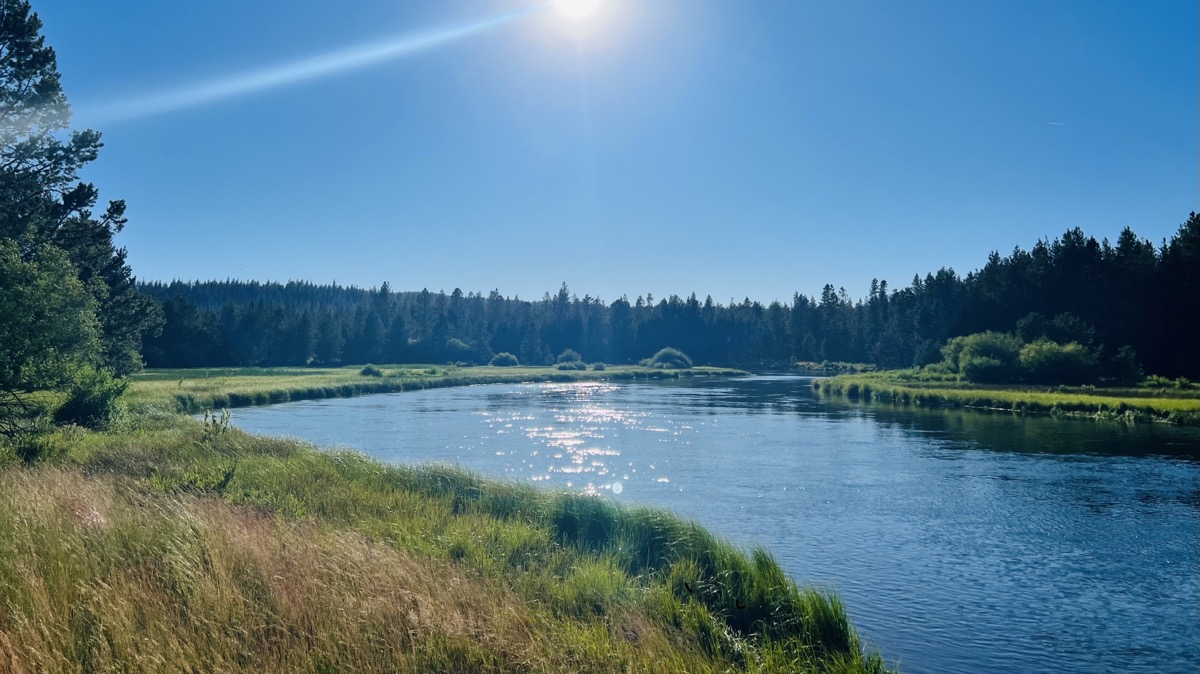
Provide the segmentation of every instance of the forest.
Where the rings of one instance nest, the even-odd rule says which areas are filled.
[[[892,290],[886,281],[872,280],[866,298],[851,298],[845,290],[827,283],[818,298],[795,293],[790,303],[745,300],[723,304],[691,295],[621,297],[609,303],[589,295],[577,297],[564,282],[557,292],[532,301],[476,292],[392,291],[387,283],[371,289],[293,281],[284,284],[229,280],[139,284],[139,290],[160,302],[165,321],[161,333],[146,339],[143,357],[150,367],[321,365],[379,362],[449,362],[484,365],[495,353],[512,353],[524,364],[549,364],[565,349],[577,350],[588,362],[634,363],[667,345],[677,347],[701,364],[759,368],[786,367],[797,361],[839,361],[873,363],[882,368],[919,366],[943,361],[942,347],[953,338],[989,331],[1012,333],[1027,341],[1046,339],[1087,348],[1105,373],[1127,377],[1133,363],[1149,374],[1200,377],[1200,362],[1194,345],[1200,341],[1196,300],[1200,295],[1200,216],[1193,212],[1170,239],[1157,246],[1126,227],[1115,243],[1097,240],[1078,228],[1007,255],[993,252],[982,267],[963,276],[948,268],[914,277],[907,287]]]

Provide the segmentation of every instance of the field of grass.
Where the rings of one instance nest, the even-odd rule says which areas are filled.
[[[668,370],[638,366],[610,366],[603,370],[559,370],[553,367],[464,367],[424,365],[375,366],[374,374],[363,374],[364,366],[336,368],[236,368],[149,370],[135,376],[125,396],[126,403],[136,411],[152,408],[174,412],[188,413],[317,398],[327,398],[477,384],[553,381],[663,379],[746,374],[742,371],[723,368],[701,367],[678,370]]]
[[[179,386],[180,372],[150,372],[134,386],[139,402],[118,428],[103,432],[67,427],[39,437],[35,464],[21,463],[14,447],[0,443],[0,673],[105,671],[428,672],[884,672],[882,658],[864,649],[836,597],[795,585],[765,550],[740,551],[699,526],[655,509],[620,507],[603,498],[540,490],[514,483],[485,480],[455,467],[392,467],[351,452],[326,452],[297,441],[246,435],[218,419],[202,421],[164,410],[162,386]],[[312,375],[302,372],[226,373],[252,391],[269,389],[268,378],[291,385]],[[333,369],[330,380],[350,379],[355,373]],[[202,395],[218,398],[229,393],[208,387]]]
[[[1023,413],[1103,419],[1129,422],[1154,421],[1200,426],[1200,392],[1190,385],[1126,387],[995,385],[970,384],[954,376],[920,370],[895,370],[832,377],[814,380],[814,386],[819,393],[867,401],[875,401],[904,405],[995,410]]]

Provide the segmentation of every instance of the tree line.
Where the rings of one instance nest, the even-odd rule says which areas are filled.
[[[1093,352],[1099,366],[1128,373],[1132,357],[1148,371],[1169,376],[1200,376],[1197,271],[1200,267],[1200,217],[1193,212],[1170,239],[1157,246],[1126,228],[1114,243],[1094,239],[1077,227],[1026,250],[1016,247],[1009,255],[991,254],[983,267],[962,277],[949,267],[914,278],[906,288],[891,290],[886,281],[872,280],[867,297],[852,300],[845,290],[826,284],[818,298],[795,293],[790,303],[751,301],[717,303],[710,297],[621,297],[609,303],[592,296],[578,297],[565,285],[533,302],[492,292],[394,292],[387,283],[371,289],[299,282],[264,283],[229,280],[140,284],[140,290],[159,301],[165,321],[161,334],[146,341],[146,364],[157,367],[316,365],[377,362],[454,362],[485,364],[495,353],[512,353],[524,364],[549,364],[565,349],[574,349],[590,362],[635,363],[664,346],[678,347],[699,363],[757,368],[787,366],[796,361],[845,361],[874,363],[881,367],[906,367],[942,361],[942,347],[953,338],[991,330],[1079,344]]]

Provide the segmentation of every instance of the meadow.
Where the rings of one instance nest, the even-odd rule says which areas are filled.
[[[601,369],[565,370],[554,367],[525,366],[505,367],[483,366],[462,367],[450,365],[369,365],[335,368],[310,368],[294,367],[246,368],[150,369],[134,376],[124,398],[125,404],[135,412],[153,408],[182,413],[200,413],[206,411],[309,399],[332,398],[453,386],[500,383],[659,379],[745,375],[744,371],[726,368],[698,367],[683,369],[665,369],[641,366],[608,366]]]
[[[0,445],[0,673],[100,671],[629,672],[887,672],[880,655],[865,650],[836,596],[798,586],[765,550],[742,551],[697,525],[656,509],[619,506],[604,499],[484,479],[455,467],[386,465],[352,452],[324,451],[297,441],[249,435],[229,426],[227,414],[187,417],[204,402],[256,401],[283,392],[354,394],[378,385],[448,385],[500,378],[673,376],[638,370],[501,372],[432,367],[376,375],[350,370],[147,372],[127,391],[130,411],[107,432],[67,426],[39,436],[25,463],[11,445]]]
[[[927,369],[908,369],[844,375],[814,380],[814,388],[822,394],[866,401],[937,408],[961,408],[1133,422],[1162,422],[1186,425],[1200,425],[1200,390],[1183,378],[1173,381],[1155,377],[1148,378],[1141,386],[1066,386],[996,385],[972,384],[954,375]]]

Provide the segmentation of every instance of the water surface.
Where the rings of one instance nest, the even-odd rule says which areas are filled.
[[[323,446],[353,447],[390,462],[452,462],[491,475],[670,508],[743,545],[764,544],[798,581],[838,591],[864,638],[907,672],[965,671],[980,672],[1196,672],[1200,665],[1200,433],[1193,429],[963,412],[901,410],[818,399],[806,377],[763,377],[635,384],[598,383],[491,385],[285,404],[234,411],[234,425],[253,432],[299,437]]]

